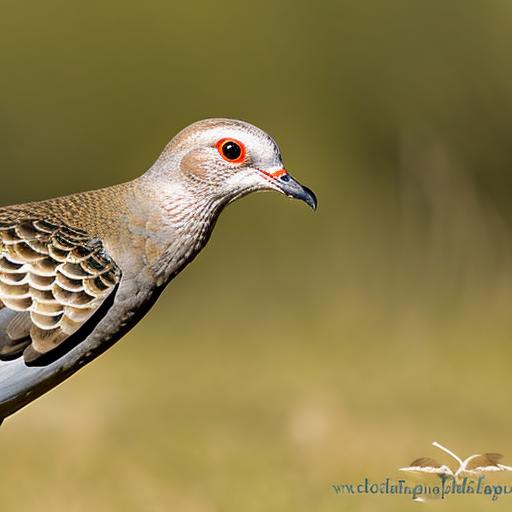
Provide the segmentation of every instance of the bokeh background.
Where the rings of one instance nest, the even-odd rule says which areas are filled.
[[[336,497],[332,483],[400,477],[397,468],[420,456],[437,456],[434,439],[463,455],[496,450],[512,465],[510,374],[512,350],[512,58],[512,4],[501,1],[298,1],[218,2],[33,1],[2,0],[0,22],[0,110],[1,204],[40,199],[131,179],[149,167],[173,133],[197,119],[215,116],[243,118],[266,129],[279,141],[288,168],[319,195],[317,214],[276,194],[254,195],[226,209],[206,250],[172,285],[144,321],[107,353],[57,389],[6,421],[0,431],[0,507],[2,511],[263,511],[408,510],[414,506],[407,497]],[[486,498],[450,499],[450,510],[484,510],[491,504]],[[510,509],[509,496],[494,504],[496,510]]]

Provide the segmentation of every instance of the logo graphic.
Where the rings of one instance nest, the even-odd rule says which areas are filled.
[[[497,453],[473,454],[464,460],[446,447],[437,442],[431,444],[446,454],[457,464],[443,464],[432,458],[422,457],[415,460],[408,466],[398,469],[409,474],[411,479],[387,477],[381,480],[376,480],[368,476],[356,482],[340,482],[331,484],[332,489],[338,496],[372,495],[401,495],[408,496],[414,501],[444,500],[450,496],[462,495],[481,496],[495,501],[504,496],[512,497],[512,484],[500,481],[499,474],[507,480],[507,472],[512,472],[512,466],[501,464],[502,455]]]
[[[496,453],[473,454],[464,460],[438,442],[434,441],[432,445],[440,449],[452,457],[458,463],[458,467],[454,469],[431,458],[423,457],[414,460],[409,466],[405,467],[399,468],[400,471],[404,471],[421,474],[423,473],[436,474],[442,478],[451,477],[459,482],[464,476],[473,475],[479,475],[487,472],[506,471],[512,471],[512,467],[498,463],[503,457],[503,455]]]

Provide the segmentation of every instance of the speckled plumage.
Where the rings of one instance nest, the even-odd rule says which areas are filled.
[[[218,216],[224,207],[237,198],[257,190],[277,190],[316,206],[314,195],[283,172],[279,148],[268,135],[250,124],[235,120],[211,119],[190,125],[173,139],[153,166],[141,177],[131,182],[102,189],[43,201],[0,208],[0,421],[56,385],[109,347],[133,326],[147,312],[168,282],[189,263],[207,242]],[[244,160],[229,160],[219,142],[229,139],[244,149]]]

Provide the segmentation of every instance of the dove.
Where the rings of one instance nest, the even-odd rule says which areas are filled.
[[[186,127],[172,139],[149,170],[134,180],[105,188],[37,202],[29,202],[0,208],[0,422],[62,382],[109,348],[130,330],[150,309],[169,282],[189,264],[206,245],[221,211],[235,200],[255,191],[275,191],[299,200],[316,209],[317,201],[313,192],[298,182],[285,170],[278,145],[267,133],[246,122],[230,119],[206,119]]]

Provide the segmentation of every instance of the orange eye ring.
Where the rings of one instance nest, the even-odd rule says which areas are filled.
[[[240,163],[244,162],[246,155],[246,151],[245,147],[242,143],[235,139],[223,138],[216,143],[216,147],[223,159],[231,163]]]

